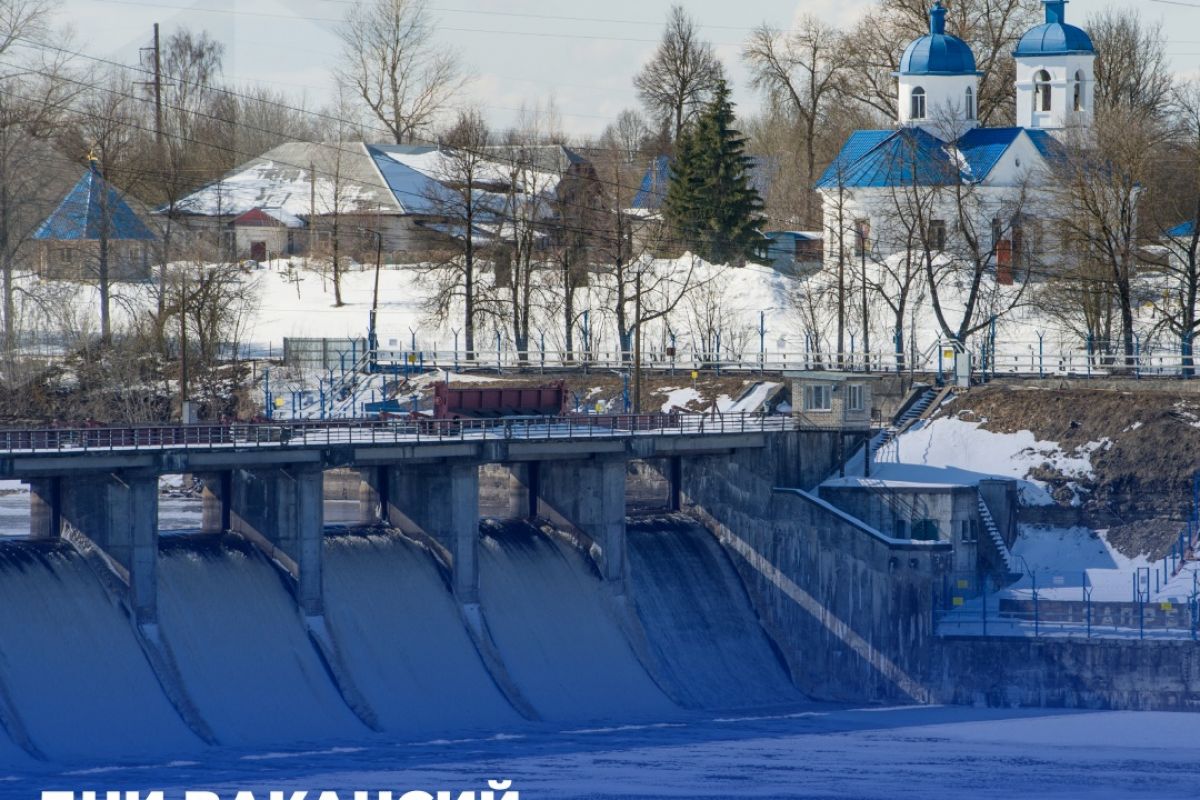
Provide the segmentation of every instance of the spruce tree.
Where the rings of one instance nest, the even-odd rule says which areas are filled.
[[[766,220],[762,216],[763,203],[748,174],[753,160],[745,155],[745,138],[734,127],[735,119],[727,85],[721,80],[710,104],[679,140],[664,209],[667,222],[680,243],[707,260],[715,263],[734,262],[762,256],[766,241],[761,232]]]

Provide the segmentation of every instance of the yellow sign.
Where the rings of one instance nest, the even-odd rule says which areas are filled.
[[[692,371],[691,372],[691,379],[694,381],[698,379],[699,375],[698,371],[694,370]]]
[[[411,365],[417,363],[417,353],[409,353],[408,356],[408,361]]]
[[[1165,602],[1160,603],[1160,609],[1163,611],[1172,611],[1173,607],[1172,603],[1168,601],[1163,601]]]
[[[275,408],[282,408],[284,405],[284,399],[281,397],[274,397],[274,404]]]
[[[943,349],[943,359],[953,361],[955,357],[955,351],[952,349]]]
[[[955,596],[952,601],[952,602],[955,607],[964,605],[964,598]]]
[[[969,586],[969,582],[964,579],[958,579],[957,584],[957,588],[963,589],[967,589]]]

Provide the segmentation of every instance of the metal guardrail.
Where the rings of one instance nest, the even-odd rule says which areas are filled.
[[[743,373],[824,370],[884,373],[907,372],[950,374],[954,365],[940,355],[944,349],[937,344],[920,354],[898,358],[893,351],[853,352],[724,350],[717,352],[648,350],[643,353],[641,368],[648,371],[687,374],[693,371]],[[978,376],[1132,378],[1183,375],[1187,371],[1200,376],[1200,354],[1187,359],[1177,351],[1147,349],[1129,357],[1080,348],[1049,351],[1018,347],[1008,350],[974,352],[974,373]],[[580,351],[491,349],[482,348],[475,351],[382,349],[375,352],[373,362],[377,370],[388,372],[467,369],[496,371],[625,369],[632,365],[633,353],[621,351]]]
[[[644,415],[604,415],[449,420],[431,419],[342,419],[327,421],[312,421],[34,429],[0,429],[0,455],[72,452],[181,450],[186,451],[271,447],[305,448],[349,444],[366,446],[463,441],[521,440],[526,441],[568,441],[650,435],[697,436],[794,430],[796,422],[789,416],[769,416],[749,414],[704,415],[700,414],[652,414]]]

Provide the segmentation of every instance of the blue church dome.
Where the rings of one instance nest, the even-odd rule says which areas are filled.
[[[930,33],[911,42],[903,53],[900,64],[899,75],[959,75],[976,73],[976,63],[970,47],[961,39],[945,33],[945,20],[946,10],[938,0],[929,12]]]
[[[1045,23],[1026,32],[1019,42],[1014,52],[1017,57],[1094,53],[1093,44],[1088,34],[1082,29],[1064,22],[1066,0],[1043,0],[1045,7]]]

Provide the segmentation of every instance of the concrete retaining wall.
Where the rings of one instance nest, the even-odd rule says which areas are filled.
[[[1003,707],[1022,706],[1077,708],[1200,711],[1200,647],[1194,641],[1103,640],[951,637],[938,640],[932,656],[931,685],[935,701]]]
[[[809,495],[774,491],[789,478],[812,475],[803,465],[828,444],[811,433],[799,432],[773,438],[766,449],[690,459],[683,469],[683,507],[707,525],[727,547],[749,591],[764,626],[780,648],[799,687],[813,697],[859,701],[926,701],[929,696],[923,682],[930,648],[932,587],[950,561],[949,544],[892,541]]]

